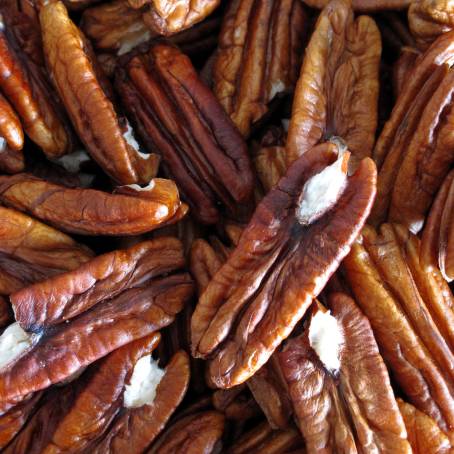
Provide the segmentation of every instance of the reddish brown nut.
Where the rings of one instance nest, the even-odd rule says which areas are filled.
[[[421,250],[421,261],[427,270],[439,268],[444,278],[449,282],[454,279],[454,178],[454,171],[451,171],[445,179],[436,197],[426,222],[422,237]]]
[[[353,177],[345,177],[346,154],[336,161],[337,147],[333,144],[323,144],[306,153],[291,166],[287,173],[259,204],[249,224],[243,232],[236,248],[212,280],[200,298],[191,321],[193,355],[209,359],[209,378],[216,387],[228,388],[246,381],[267,361],[273,352],[290,333],[337,267],[367,218],[375,193],[375,166],[370,159],[363,160]],[[319,174],[331,164],[327,173],[337,169],[334,181],[345,180],[345,189],[342,193],[328,189],[324,192],[335,197],[326,205],[321,197],[314,206],[315,212],[308,215],[306,199],[316,181],[324,177]]]
[[[24,157],[22,151],[15,151],[9,148],[6,142],[2,139],[0,142],[0,171],[3,173],[13,174],[18,173],[24,171],[25,165]]]
[[[17,356],[12,358],[0,369],[0,412],[3,413],[32,393],[64,380],[76,373],[86,366],[116,349],[134,340],[150,334],[170,324],[192,295],[193,291],[193,283],[188,274],[178,273],[165,278],[153,279],[143,287],[127,290],[118,296],[94,307],[67,323],[62,323],[52,330],[43,334],[30,335],[22,331],[26,348]]]
[[[100,454],[111,453],[121,454],[127,452],[134,454],[141,454],[156,438],[165,426],[168,420],[182,400],[188,387],[190,371],[188,354],[183,351],[179,351],[172,358],[166,368],[160,382],[157,386],[154,400],[150,403],[134,408],[128,408],[115,418],[105,438],[91,452]]]
[[[143,13],[143,19],[146,25],[160,35],[170,35],[186,29],[201,21],[215,10],[220,3],[220,0],[128,0],[131,7],[140,7],[144,4],[149,4],[149,9]]]
[[[285,173],[287,168],[286,155],[286,149],[282,146],[272,146],[268,147],[261,147],[256,155],[255,154],[254,161],[255,167],[259,178],[266,193],[274,187]]]
[[[208,454],[217,452],[221,446],[221,439],[224,429],[224,416],[220,413],[213,411],[207,411],[190,415],[177,421],[169,427],[166,430],[151,447],[148,454],[165,454],[204,453]]]
[[[410,404],[398,399],[398,405],[406,426],[409,442],[412,448],[414,454],[445,454],[452,453],[452,446],[449,439],[440,429],[434,420],[422,412],[418,410]]]
[[[282,352],[278,354],[284,377],[287,382],[298,425],[303,435],[308,453],[329,452],[359,452],[371,450],[382,453],[412,453],[406,435],[406,430],[395,399],[386,367],[381,357],[369,322],[350,297],[342,294],[334,294],[329,297],[329,304],[332,314],[319,309],[312,316],[308,330],[301,336],[288,341]]]
[[[145,189],[137,186],[117,188],[117,193],[112,194],[90,189],[74,189],[44,181],[29,174],[18,174],[13,176],[0,176],[0,199],[4,204],[22,211],[26,211],[38,218],[68,232],[89,235],[135,235],[147,232],[166,224],[178,221],[187,211],[187,206],[180,202],[178,191],[175,184],[171,180],[153,179]]]
[[[114,251],[97,257],[70,272],[58,275],[52,278],[28,287],[12,295],[11,299],[15,313],[16,320],[20,323],[23,329],[36,331],[68,320],[82,313],[103,300],[117,296],[126,289],[141,286],[150,279],[172,272],[184,266],[185,262],[183,255],[181,242],[174,238],[167,237],[141,243],[128,249]]]
[[[276,1],[250,0],[235,0],[230,2],[228,9],[225,14],[213,69],[213,91],[242,134],[247,137],[250,133],[252,125],[262,118],[268,110],[267,106],[278,94],[292,90],[296,81],[308,28],[307,17],[301,1],[291,0]]]
[[[393,69],[393,90],[395,98],[397,99],[399,95],[403,90],[404,87],[407,83],[409,75],[413,69],[416,60],[420,54],[418,50],[412,47],[402,47],[399,59],[395,63]]]
[[[215,223],[220,219],[219,207],[220,203],[233,212],[238,204],[245,203],[250,199],[253,189],[253,176],[246,144],[212,93],[200,79],[190,60],[175,47],[167,44],[158,42],[150,47],[148,52],[126,58],[123,71],[117,71],[116,85],[126,108],[139,127],[139,132],[151,150],[162,155],[164,169],[176,180],[183,197],[188,201],[194,217],[205,223]]]
[[[412,0],[352,0],[352,7],[354,11],[365,12],[371,13],[371,12],[387,10],[402,10],[407,8],[412,2]],[[329,4],[330,0],[304,0],[304,3],[313,8],[321,9],[325,7]]]
[[[40,16],[43,44],[49,71],[76,130],[80,138],[93,158],[114,180],[122,184],[141,183],[148,183],[157,172],[157,163],[154,156],[141,153],[130,126],[126,119],[118,116],[106,91],[106,84],[96,65],[93,55],[86,39],[70,19],[63,4],[59,2],[49,2],[40,9]]]
[[[359,305],[369,319],[384,359],[392,372],[394,378],[411,403],[434,419],[444,431],[451,431],[454,427],[454,388],[452,384],[453,370],[453,297],[446,284],[434,274],[425,273],[419,265],[419,240],[403,227],[394,225],[383,225],[379,235],[370,227],[363,229],[363,235],[353,244],[351,252],[344,261],[344,269],[350,286]]]
[[[0,93],[0,135],[2,139],[11,150],[16,151],[22,150],[24,138],[21,124],[19,119],[7,100]]]
[[[349,0],[334,0],[321,12],[307,48],[296,88],[286,147],[288,165],[318,143],[328,140],[333,136],[341,137],[355,158],[361,159],[371,155],[376,133],[379,83],[379,66],[381,51],[381,42],[380,33],[373,19],[367,16],[361,16],[355,20]]]
[[[222,389],[215,391],[212,395],[212,404],[215,409],[223,413],[227,419],[243,423],[250,419],[260,415],[260,409],[254,399],[249,392],[246,386],[243,384],[227,390]]]

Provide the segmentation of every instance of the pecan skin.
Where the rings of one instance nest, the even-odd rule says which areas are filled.
[[[318,221],[306,228],[301,226],[296,219],[294,208],[305,181],[333,162],[336,147],[332,144],[323,144],[306,153],[294,163],[278,184],[259,204],[248,226],[242,234],[238,245],[226,262],[216,274],[200,298],[191,321],[193,355],[204,358],[210,358],[209,373],[211,381],[218,387],[228,388],[244,382],[265,363],[277,347],[290,333],[336,268],[364,223],[375,194],[375,168],[371,159],[363,160],[334,209],[330,211]],[[319,252],[322,244],[324,252],[322,257]]]

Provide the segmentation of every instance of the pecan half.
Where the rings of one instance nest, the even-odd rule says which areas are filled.
[[[4,204],[22,211],[26,211],[40,219],[68,232],[89,235],[135,235],[147,232],[166,224],[178,221],[187,212],[187,206],[181,203],[176,185],[171,180],[153,179],[146,188],[135,187],[117,188],[117,193],[112,194],[90,189],[74,189],[44,181],[29,174],[18,174],[13,176],[0,176],[0,199]]]
[[[156,394],[152,403],[135,408],[130,408],[117,416],[103,441],[91,452],[100,454],[111,453],[121,454],[126,452],[141,454],[151,444],[163,429],[168,420],[182,400],[188,387],[190,370],[189,365],[189,357],[184,351],[180,351],[175,354],[166,368],[163,376],[156,389]]]
[[[257,173],[265,192],[267,192],[273,188],[285,173],[287,167],[286,154],[286,150],[284,146],[269,146],[267,147],[261,147],[254,158],[254,162]]]
[[[344,267],[348,282],[359,305],[369,319],[382,354],[397,382],[410,401],[419,409],[435,419],[443,430],[452,430],[454,426],[454,388],[452,384],[453,368],[453,297],[446,283],[444,288],[441,284],[442,279],[424,272],[418,265],[419,249],[419,240],[401,226],[384,224],[378,234],[370,227],[363,229],[363,235],[356,240],[350,253],[344,261]]]
[[[454,61],[454,31],[442,35],[432,44],[430,48],[416,59],[412,70],[407,76],[407,82],[403,87],[390,118],[385,125],[374,150],[374,157],[379,169],[379,173],[376,202],[369,221],[377,225],[386,220],[402,223],[416,233],[421,229],[427,211],[435,195],[454,160],[454,146],[451,135],[451,119],[453,112],[452,93],[454,89],[454,71],[449,68]]]
[[[412,47],[402,47],[399,59],[395,63],[393,69],[393,90],[395,98],[397,99],[406,84],[413,68],[416,60],[420,54],[418,50]]]
[[[398,399],[398,403],[400,411],[404,420],[407,431],[409,443],[410,443],[414,454],[447,454],[452,452],[452,446],[447,436],[442,432],[433,419],[418,410],[410,404]]]
[[[253,188],[253,176],[245,142],[232,123],[212,93],[199,78],[189,59],[175,47],[162,43],[156,43],[145,53],[128,58],[124,65],[124,71],[117,71],[116,85],[126,108],[138,125],[142,137],[152,150],[162,155],[164,167],[169,174],[173,176],[178,185],[182,195],[193,209],[192,213],[199,220],[205,223],[216,223],[219,218],[219,201],[233,212],[236,205],[250,200]]]
[[[205,411],[207,412],[195,413],[177,421],[166,430],[151,447],[148,454],[163,454],[168,453],[177,454],[181,454],[189,452],[199,453],[209,453],[216,452],[221,444],[221,439],[224,429],[224,417],[221,413],[213,411]]]
[[[7,100],[0,93],[0,135],[4,142],[6,141],[7,146],[14,151],[22,150],[24,138],[21,124],[19,119]]]
[[[15,151],[11,149],[3,138],[0,138],[0,171],[5,173],[12,174],[18,173],[23,171],[25,167],[25,163],[24,158],[22,151]]]
[[[381,50],[381,42],[380,33],[373,19],[366,16],[361,16],[355,20],[349,0],[333,0],[320,14],[306,51],[296,89],[286,146],[288,163],[292,162],[316,144],[328,140],[332,136],[337,136],[344,140],[354,157],[359,159],[371,155],[377,126],[377,116],[379,81],[378,75]]]
[[[308,329],[304,335],[288,341],[279,357],[284,377],[287,381],[298,425],[303,435],[308,453],[329,452],[359,452],[373,450],[383,453],[411,453],[411,449],[406,439],[406,430],[396,402],[385,365],[380,355],[370,324],[351,298],[341,294],[332,294],[328,300],[332,315],[319,310],[313,315]]]
[[[354,11],[365,12],[371,12],[387,10],[395,10],[406,9],[412,2],[412,0],[352,0],[352,7]],[[304,3],[313,8],[321,9],[325,7],[329,4],[331,0],[304,0]]]
[[[121,184],[148,183],[156,173],[156,162],[152,156],[141,153],[130,126],[126,119],[118,116],[106,92],[106,86],[100,73],[86,39],[70,19],[63,4],[59,1],[46,3],[40,11],[43,45],[50,74],[79,136],[87,150],[109,176]]]
[[[191,321],[193,355],[204,358],[211,358],[209,365],[209,377],[217,387],[229,388],[247,380],[264,364],[279,345],[290,333],[337,267],[364,223],[374,197],[375,167],[371,159],[363,160],[355,174],[347,179],[345,189],[333,205],[318,201],[315,218],[305,219],[305,195],[324,169],[335,161],[337,147],[333,144],[323,144],[306,153],[291,166],[287,173],[259,204],[249,224],[244,231],[236,248],[226,262],[216,274],[200,298]],[[338,166],[343,157],[333,165]]]
[[[230,389],[224,390],[223,389],[215,391],[212,395],[213,408],[225,414],[226,419],[235,421],[244,422],[259,415],[260,415],[260,409],[254,399],[249,392],[246,386],[243,384]]]
[[[445,179],[436,197],[426,222],[422,237],[421,252],[421,261],[424,265],[426,269],[436,269],[438,266],[443,276],[448,282],[454,280],[454,173],[452,170]]]
[[[219,39],[219,44],[213,68],[213,91],[242,134],[247,137],[250,133],[252,125],[262,118],[268,110],[267,106],[278,94],[292,90],[296,81],[308,29],[307,16],[300,1],[292,0],[273,1],[253,0],[235,0],[230,3],[224,19]]]

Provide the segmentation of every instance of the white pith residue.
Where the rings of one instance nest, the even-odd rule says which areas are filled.
[[[117,55],[120,56],[128,52],[137,46],[151,39],[151,34],[149,30],[145,29],[143,23],[139,22],[140,23],[134,23],[127,29],[127,34],[132,34],[127,39],[123,40],[119,49],[118,50]]]
[[[0,338],[0,370],[6,366],[18,357],[33,344],[33,334],[26,333],[21,327],[17,321],[6,328]]]
[[[149,159],[151,155],[151,154],[144,153],[140,151],[140,147],[137,141],[134,136],[134,132],[128,120],[126,118],[126,131],[123,135],[123,137],[128,144],[133,148],[142,159]]]
[[[342,330],[337,321],[330,313],[330,311],[325,312],[319,311],[312,317],[309,329],[309,341],[311,346],[315,351],[327,370],[328,370],[332,373],[338,372],[340,368],[340,349],[343,342],[343,335]]]
[[[146,355],[138,360],[134,367],[134,368],[129,385],[125,385],[124,397],[124,406],[127,408],[136,408],[145,405],[151,405],[155,399],[157,387],[165,374],[165,371],[158,366],[158,362],[153,359],[150,355]]]
[[[81,166],[81,164],[90,161],[90,157],[85,150],[78,150],[74,152],[63,156],[54,161],[59,164],[65,168],[68,172],[73,173],[79,173]]]
[[[280,80],[278,80],[272,83],[270,92],[269,97],[269,101],[270,101],[279,93],[283,92],[285,89],[285,84]]]
[[[148,185],[147,185],[143,187],[137,184],[133,184],[125,185],[124,187],[130,188],[136,191],[149,191],[153,189],[155,185],[155,181],[153,180],[151,180]]]
[[[347,177],[344,167],[344,161],[343,156],[339,153],[339,158],[332,164],[324,169],[319,173],[311,177],[305,184],[299,199],[296,211],[296,216],[300,224],[304,225],[308,225],[312,223],[333,207],[346,187]]]

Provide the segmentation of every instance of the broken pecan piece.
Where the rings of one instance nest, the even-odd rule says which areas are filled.
[[[344,141],[356,160],[371,155],[376,133],[379,84],[379,67],[381,52],[381,42],[380,33],[373,19],[367,16],[360,16],[355,21],[349,0],[332,0],[320,14],[306,51],[296,89],[286,146],[288,164],[318,143],[328,140],[333,136],[338,136]]]
[[[187,206],[181,203],[176,185],[172,181],[161,179],[153,179],[144,189],[137,186],[117,188],[117,193],[112,194],[90,189],[75,189],[51,183],[28,174],[19,174],[12,176],[0,176],[0,199],[4,204],[22,211],[26,211],[40,219],[51,224],[64,231],[87,235],[135,235],[150,231],[168,223],[176,222],[187,212]]]
[[[336,161],[337,147],[333,144],[323,144],[302,155],[290,168],[287,173],[259,204],[249,224],[244,231],[236,248],[211,281],[199,300],[191,321],[193,355],[209,359],[209,378],[217,387],[228,388],[243,382],[252,376],[268,359],[281,342],[287,337],[338,266],[367,218],[375,193],[375,166],[370,159],[363,160],[355,174],[347,178],[345,174],[348,159],[345,154]],[[317,196],[320,180],[340,183],[341,187],[322,189],[329,201]],[[317,202],[311,204],[312,197],[317,197]],[[333,172],[333,177],[326,175]]]
[[[85,37],[70,19],[62,2],[47,2],[40,10],[40,16],[43,44],[49,71],[76,130],[88,151],[108,175],[121,184],[148,183],[156,173],[156,162],[152,156],[141,153],[130,126],[126,119],[118,116],[106,91],[106,85],[100,73]]]
[[[296,81],[308,28],[308,19],[301,1],[293,0],[270,1],[254,0],[235,0],[230,2],[223,23],[219,39],[219,44],[213,68],[213,91],[242,134],[247,137],[250,133],[252,125],[262,118],[268,110],[267,106],[278,94],[292,90]]]
[[[422,236],[421,253],[421,261],[424,265],[426,269],[436,269],[438,266],[444,278],[449,282],[454,279],[454,178],[454,171],[451,171],[445,179],[436,197],[429,214],[426,223]]]
[[[253,190],[253,176],[246,144],[212,93],[199,78],[189,59],[175,47],[164,43],[155,43],[146,53],[132,56],[125,62],[123,71],[117,71],[116,84],[126,108],[139,127],[138,131],[152,150],[162,155],[164,168],[176,181],[183,197],[187,200],[195,217],[205,223],[216,223],[219,218],[219,201],[232,211],[236,206],[249,200]]]

